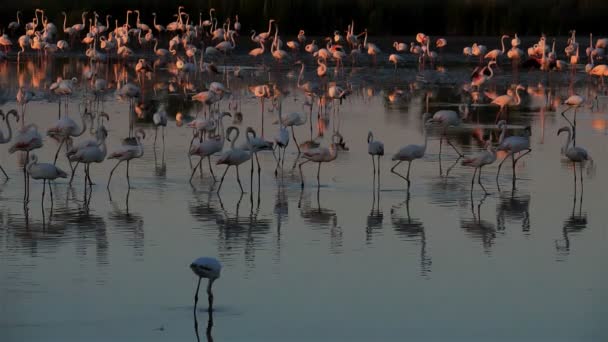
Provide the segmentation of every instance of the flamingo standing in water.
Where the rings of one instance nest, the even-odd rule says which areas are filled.
[[[232,117],[231,113],[223,112],[218,119],[218,126],[220,134],[212,137],[209,139],[201,142],[197,145],[192,145],[189,152],[189,155],[196,155],[200,157],[199,163],[195,166],[193,170],[190,178],[190,182],[192,182],[192,179],[198,167],[202,167],[202,161],[204,158],[208,158],[210,172],[215,182],[216,180],[211,164],[210,156],[214,154],[221,152],[223,148],[225,139],[224,134],[223,122],[223,118],[226,116]]]
[[[240,187],[241,193],[244,193],[239,174],[239,166],[245,162],[251,159],[251,152],[244,149],[235,147],[235,143],[238,138],[240,133],[238,127],[232,126],[227,129],[226,134],[226,139],[231,142],[231,149],[224,152],[221,156],[216,163],[217,165],[224,164],[227,166],[222,176],[217,192],[218,193],[220,192],[225,176],[228,170],[231,166],[235,166],[236,170],[237,181]],[[236,132],[234,138],[230,138],[232,131]],[[247,134],[246,136],[247,140],[249,138]]]
[[[460,104],[459,107],[459,112],[451,110],[440,110],[433,114],[433,116],[425,122],[430,123],[439,124],[443,128],[443,132],[440,141],[440,150],[439,155],[441,156],[442,143],[444,137],[449,145],[456,151],[460,158],[461,157],[465,156],[452,144],[447,135],[447,129],[450,127],[456,127],[460,125],[462,121],[468,117],[468,106],[465,104]]]
[[[501,42],[502,50],[496,49],[492,50],[485,54],[484,59],[490,59],[496,61],[497,61],[498,57],[503,55],[505,51],[504,39],[508,39],[510,37],[507,35],[503,35],[501,38]]]
[[[470,158],[464,159],[461,164],[464,166],[474,167],[474,172],[471,183],[471,192],[473,191],[475,176],[479,169],[478,178],[478,183],[483,190],[486,195],[489,194],[486,190],[481,181],[481,172],[483,167],[490,164],[494,163],[496,159],[496,150],[492,146],[491,141],[489,138],[485,143],[486,150],[478,153]]]
[[[17,123],[19,120],[19,116],[16,110],[12,109],[14,110],[10,110],[5,114],[1,109],[0,112],[0,120],[4,120],[6,122],[8,133],[8,134],[5,138],[2,131],[0,131],[0,144],[5,144],[11,141],[12,137],[12,127],[11,127],[9,119],[10,115],[14,116]],[[7,181],[10,178],[0,164],[0,170],[4,175]]]
[[[570,125],[572,129],[572,138],[573,146],[576,146],[576,119],[577,109],[584,104],[585,98],[579,95],[573,95],[564,100],[564,104],[568,106],[568,108],[564,110],[561,114],[564,118]],[[571,109],[574,109],[573,121],[570,121],[564,114]]]
[[[512,136],[505,138],[507,127],[507,123],[504,119],[498,122],[498,127],[501,131],[497,151],[507,151],[508,153],[499,165],[496,177],[497,183],[502,165],[510,156],[512,160],[513,182],[515,182],[516,177],[515,172],[516,168],[516,164],[522,157],[531,152],[530,145],[530,128],[529,126],[525,128],[525,136]],[[515,158],[515,154],[522,152],[524,153]]]
[[[51,192],[51,202],[53,197],[50,182],[58,178],[67,178],[67,173],[54,165],[49,163],[38,163],[38,159],[36,155],[32,153],[30,160],[27,165],[26,168],[28,175],[33,179],[37,180],[42,179],[43,181],[43,188],[41,201],[44,203],[45,192],[46,188],[46,183],[49,182],[49,188]]]
[[[393,155],[392,160],[395,161],[399,161],[391,168],[391,172],[406,180],[409,187],[410,183],[410,173],[411,165],[414,160],[423,158],[427,147],[428,139],[428,135],[426,127],[426,124],[431,117],[431,113],[424,113],[422,121],[425,125],[424,132],[424,144],[422,145],[411,144],[403,147],[396,153]],[[405,177],[394,170],[396,167],[404,161],[408,161],[408,169],[407,174]]]
[[[374,139],[373,132],[369,131],[367,136],[368,150],[368,154],[372,157],[373,170],[374,176],[376,173],[376,167],[374,157],[376,157],[378,162],[378,168],[377,172],[379,177],[380,171],[380,157],[384,155],[384,146],[383,142]]]
[[[29,160],[29,152],[35,149],[42,147],[42,137],[38,131],[38,127],[34,124],[28,124],[20,130],[16,137],[15,136],[14,142],[9,149],[9,153],[11,154],[17,151],[22,151],[26,152],[26,160]],[[23,166],[24,182],[24,205],[28,204],[29,198],[29,177],[27,173],[26,165],[25,162]]]
[[[578,147],[573,145],[572,132],[570,127],[564,126],[558,130],[558,136],[563,132],[567,132],[567,139],[564,145],[561,150],[562,154],[568,158],[572,162],[574,174],[575,184],[576,189],[576,163],[580,163],[580,175],[581,185],[582,187],[583,165],[585,161],[589,161],[593,162],[593,159],[585,149],[579,146]]]
[[[299,167],[301,179],[301,187],[304,188],[304,180],[302,170],[302,166],[310,161],[318,163],[317,175],[318,187],[320,187],[320,172],[321,164],[333,161],[337,158],[337,144],[333,140],[329,147],[330,148],[321,147],[310,149],[304,152],[303,156],[306,160],[298,165]],[[335,134],[332,136],[332,140],[337,137]]]
[[[521,102],[521,98],[519,94],[519,90],[525,90],[525,87],[521,85],[517,85],[515,92],[515,102],[513,102],[513,96],[507,94],[496,97],[491,103],[499,106],[499,110],[496,117],[496,123],[497,123],[502,113],[508,105],[513,105],[518,106]]]
[[[196,309],[198,301],[198,294],[202,278],[207,278],[208,280],[207,291],[209,307],[208,309],[210,313],[212,310],[214,297],[212,291],[212,285],[220,276],[222,266],[218,260],[214,258],[208,257],[200,257],[192,262],[190,265],[191,270],[199,277],[197,288],[195,294],[194,313],[196,317]]]
[[[144,148],[142,142],[143,139],[145,139],[145,132],[140,129],[136,133],[136,138],[131,137],[124,139],[121,147],[112,153],[108,157],[107,159],[117,159],[118,161],[110,173],[107,185],[107,189],[109,190],[109,188],[112,176],[115,170],[123,161],[127,161],[126,174],[128,188],[130,188],[129,167],[130,161],[133,159],[142,157],[144,153]]]

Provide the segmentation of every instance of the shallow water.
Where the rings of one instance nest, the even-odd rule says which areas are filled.
[[[205,300],[198,311],[201,339],[212,337],[217,341],[248,340],[470,340],[598,341],[607,339],[608,275],[604,269],[608,255],[605,205],[608,183],[602,175],[607,166],[608,117],[604,98],[597,109],[580,108],[577,117],[577,145],[586,147],[595,160],[583,170],[584,189],[574,187],[572,168],[559,156],[564,137],[555,134],[567,122],[556,111],[544,108],[544,99],[524,93],[522,105],[509,110],[510,135],[531,125],[532,152],[518,163],[516,189],[512,185],[510,161],[505,162],[497,188],[495,178],[497,163],[483,169],[482,180],[491,195],[485,196],[478,185],[470,192],[472,169],[461,166],[454,151],[445,142],[439,161],[439,130],[430,130],[426,157],[413,163],[411,187],[389,172],[391,155],[404,145],[423,142],[422,116],[427,92],[431,93],[429,112],[455,107],[464,98],[460,90],[474,64],[459,63],[461,56],[445,54],[446,72],[428,70],[420,72],[411,60],[394,73],[391,66],[350,68],[329,77],[354,90],[339,108],[340,131],[350,151],[340,151],[337,160],[321,167],[321,187],[316,187],[316,165],[304,165],[305,188],[301,191],[299,173],[291,168],[298,154],[291,140],[284,172],[275,178],[272,152],[259,153],[262,170],[259,186],[255,174],[252,193],[247,162],[239,170],[246,192],[242,197],[231,169],[219,195],[205,165],[203,177],[188,183],[191,170],[186,153],[192,130],[175,125],[175,112],[196,115],[197,107],[185,102],[183,94],[153,93],[150,84],[168,79],[165,70],[148,83],[143,99],[168,103],[170,118],[164,145],[153,146],[154,127],[143,118],[136,123],[147,132],[144,157],[131,163],[130,178],[133,189],[127,192],[124,165],[117,169],[108,193],[105,186],[113,161],[91,166],[93,191],[85,194],[81,167],[71,188],[64,179],[53,184],[53,209],[47,193],[43,217],[40,199],[42,182],[32,181],[29,211],[23,212],[22,156],[0,148],[0,160],[11,179],[0,187],[0,328],[4,341],[131,340],[196,340],[191,309],[197,280],[187,265],[201,255],[217,256],[225,266],[214,288],[216,304],[210,336]],[[80,76],[85,61],[74,58],[41,66],[30,62],[1,64],[0,83],[4,91],[3,111],[13,108],[17,85],[30,85],[38,96],[27,106],[26,122],[36,122],[42,131],[56,120],[57,103],[45,91],[56,76]],[[228,103],[239,104],[245,120],[237,127],[261,129],[259,102],[248,93],[247,86],[271,80],[290,92],[283,101],[283,112],[301,111],[304,96],[295,86],[299,68],[286,65],[267,73],[242,55],[226,61],[243,66],[244,78],[202,75],[204,81],[221,80],[233,90],[232,99],[220,102],[220,110],[229,110]],[[478,137],[493,130],[494,141],[499,133],[494,127],[496,106],[472,107],[467,123],[450,131],[450,138],[467,156],[482,149]],[[589,97],[604,91],[579,72],[575,75],[535,72],[518,74],[521,83],[534,86],[539,82],[563,101],[572,91]],[[110,114],[108,148],[111,152],[128,133],[127,104],[107,94],[104,108]],[[386,154],[382,159],[379,191],[375,191],[366,139],[368,129],[385,144]],[[510,66],[505,64],[488,86],[501,94],[514,77]],[[41,161],[52,161],[58,143],[46,137],[44,147],[36,152]],[[276,112],[265,113],[265,136],[274,136]],[[69,110],[73,117],[84,94],[83,88],[71,98]],[[311,138],[308,124],[295,129],[300,142]],[[336,125],[332,120],[319,140],[326,146]],[[405,94],[394,104],[386,96],[397,87]],[[112,80],[117,66],[98,71]],[[305,79],[313,79],[313,65],[309,60]],[[70,169],[63,156],[57,165]],[[220,177],[223,166],[214,170]]]

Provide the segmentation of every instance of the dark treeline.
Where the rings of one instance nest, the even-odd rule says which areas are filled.
[[[197,24],[200,11],[206,19],[208,9],[214,6],[220,19],[238,13],[246,34],[250,29],[265,30],[268,18],[276,18],[282,31],[294,34],[300,29],[305,29],[308,35],[330,34],[334,29],[345,29],[352,18],[356,21],[355,31],[367,28],[373,35],[410,35],[420,31],[428,34],[457,35],[497,35],[501,33],[517,32],[521,35],[545,33],[551,35],[566,35],[570,29],[575,28],[580,32],[594,32],[601,34],[607,21],[608,0],[325,0],[321,1],[301,0],[186,0],[178,2],[162,0],[115,0],[57,1],[23,0],[19,1],[5,1],[0,9],[0,26],[5,27],[11,21],[15,20],[15,10],[20,9],[25,11],[24,19],[29,22],[33,16],[33,9],[40,8],[47,10],[49,19],[57,24],[62,24],[61,10],[69,13],[69,26],[78,21],[82,10],[96,11],[101,14],[112,14],[124,24],[125,9],[141,9],[145,24],[152,25],[151,13],[156,11],[162,24],[172,21],[179,4],[183,5]]]

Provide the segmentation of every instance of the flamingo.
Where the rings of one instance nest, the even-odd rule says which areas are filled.
[[[368,147],[368,154],[372,157],[373,170],[374,176],[376,173],[376,168],[374,158],[376,156],[378,163],[378,170],[377,172],[379,177],[380,171],[380,157],[384,155],[384,143],[378,140],[374,140],[374,137],[372,131],[368,131],[367,139]]]
[[[58,178],[67,178],[67,173],[54,165],[49,163],[38,163],[38,159],[36,155],[32,153],[30,160],[27,165],[26,168],[28,175],[33,179],[38,180],[43,179],[42,204],[44,201],[46,187],[46,183],[49,182],[49,188],[51,192],[51,200],[52,198],[52,189],[50,185],[50,181],[56,180]]]
[[[61,96],[65,97],[65,110],[67,115],[69,100],[68,102],[68,97],[73,93],[74,87],[78,81],[78,79],[74,77],[68,80],[65,80],[61,77],[57,77],[56,82],[52,83],[49,88],[54,94],[59,96],[59,107],[58,118],[61,119]]]
[[[194,314],[196,317],[196,309],[198,301],[198,294],[202,277],[208,279],[207,291],[209,308],[208,307],[209,312],[212,312],[213,303],[214,297],[212,291],[212,285],[220,276],[222,266],[218,260],[214,258],[208,257],[200,257],[192,262],[190,265],[191,270],[199,277],[197,288],[195,294]]]
[[[516,168],[516,164],[522,157],[531,152],[530,143],[530,127],[525,127],[525,136],[512,136],[505,138],[507,127],[507,122],[504,120],[500,120],[497,125],[501,132],[497,149],[497,151],[507,151],[508,153],[499,164],[496,177],[497,183],[502,165],[508,158],[510,156],[512,160],[513,182],[515,182],[516,177],[515,172]],[[515,154],[523,152],[516,159]]]
[[[515,92],[515,101],[513,104],[513,96],[508,94],[502,95],[495,98],[491,103],[499,106],[499,110],[496,117],[496,123],[498,120],[503,111],[507,106],[512,104],[516,106],[521,103],[521,98],[519,94],[519,90],[526,90],[522,85],[517,85]]]
[[[305,51],[311,54],[313,54],[320,50],[319,49],[318,45],[316,44],[316,40],[313,40],[311,43],[306,45],[305,47]]]
[[[318,187],[320,187],[320,172],[321,164],[333,161],[337,158],[337,148],[336,144],[333,140],[336,136],[335,133],[332,137],[332,141],[329,147],[319,147],[308,150],[304,152],[303,156],[306,160],[299,164],[299,168],[301,180],[301,187],[304,188],[304,179],[302,171],[302,166],[310,161],[318,163],[317,175]]]
[[[268,23],[268,30],[267,32],[263,32],[258,35],[258,37],[262,40],[267,40],[270,36],[271,31],[272,27],[272,23],[276,20],[273,19],[270,19]]]
[[[29,155],[30,151],[40,148],[43,144],[41,135],[38,131],[37,125],[33,124],[28,124],[20,130],[16,137],[15,136],[14,142],[8,150],[10,154],[12,154],[17,151],[22,151],[26,152],[26,160],[29,160]],[[29,201],[29,177],[27,171],[25,163],[23,167],[24,181],[24,205]]]
[[[504,54],[505,50],[504,39],[508,39],[510,37],[507,35],[503,35],[501,38],[501,42],[502,50],[494,49],[485,54],[484,59],[491,59],[495,61],[497,61],[497,58],[502,55]]]
[[[74,155],[81,150],[91,147],[95,147],[99,146],[102,141],[107,137],[107,130],[103,123],[103,118],[109,121],[109,117],[107,113],[103,112],[98,115],[101,119],[100,126],[95,130],[95,139],[87,139],[81,140],[76,144],[71,147],[66,153],[68,159]],[[70,178],[70,184],[72,183],[74,176],[78,166],[79,162],[72,168],[72,174]]]
[[[27,104],[27,103],[31,101],[35,95],[34,93],[28,90],[23,87],[20,87],[16,97],[17,102],[20,106],[21,108],[21,112],[22,126],[24,123],[25,119],[25,115]]]
[[[491,141],[489,138],[485,143],[486,150],[479,152],[473,156],[469,158],[464,159],[461,164],[464,166],[469,166],[474,168],[474,172],[471,183],[471,192],[473,191],[475,176],[479,169],[478,178],[478,183],[483,190],[486,195],[490,194],[486,190],[481,181],[481,176],[482,168],[487,165],[494,163],[496,159],[496,150],[492,146]]]
[[[585,100],[586,99],[579,95],[572,95],[564,101],[564,104],[568,106],[568,108],[564,110],[561,114],[564,119],[569,123],[572,128],[572,138],[573,146],[576,146],[576,117],[577,109],[584,104]],[[573,121],[570,121],[565,115],[566,112],[570,110],[570,109],[574,109]]]
[[[399,161],[391,168],[391,172],[406,180],[409,188],[410,182],[410,173],[411,165],[414,160],[423,158],[425,154],[427,146],[428,140],[428,135],[426,127],[426,124],[431,117],[431,113],[424,113],[422,121],[425,125],[424,130],[424,144],[422,145],[410,144],[403,147],[396,153],[393,155],[392,160],[395,161]],[[404,161],[408,161],[408,169],[406,177],[395,171],[396,167]]]
[[[90,163],[102,163],[106,157],[107,153],[106,139],[108,134],[104,126],[102,126],[96,131],[97,139],[96,144],[90,145],[86,145],[85,147],[79,148],[74,152],[70,154],[72,150],[68,152],[70,162],[76,162],[85,164],[85,189],[87,181],[91,187],[93,184],[90,177]]]
[[[396,72],[398,64],[403,62],[404,60],[404,59],[401,55],[395,54],[391,54],[389,57],[389,62],[393,63]]]
[[[231,146],[230,150],[225,151],[215,164],[218,165],[225,164],[226,168],[222,176],[217,192],[218,193],[220,192],[225,176],[228,170],[231,166],[235,166],[236,170],[237,181],[240,187],[241,193],[244,193],[239,174],[239,166],[245,162],[251,159],[251,152],[244,149],[235,147],[235,143],[238,138],[240,133],[238,128],[234,126],[229,126],[226,132],[226,139],[231,142]],[[231,138],[231,134],[234,130],[235,134],[234,138]],[[249,138],[246,134],[247,140]]]
[[[440,141],[440,156],[441,154],[441,149],[443,138],[445,137],[447,142],[457,153],[461,157],[465,156],[452,144],[447,135],[447,129],[450,127],[456,127],[460,125],[462,121],[468,117],[468,106],[462,103],[459,107],[459,112],[451,110],[440,110],[434,113],[430,119],[425,122],[429,123],[433,123],[438,124],[443,127],[443,132]]]
[[[395,41],[393,44],[393,46],[397,52],[407,52],[408,50],[408,46],[406,43],[402,43]]]
[[[19,120],[19,116],[16,110],[12,109],[14,110],[10,110],[5,114],[1,109],[0,112],[0,118],[6,122],[8,132],[6,138],[4,135],[2,131],[0,131],[0,144],[5,144],[10,142],[12,138],[13,133],[12,132],[12,127],[11,127],[9,118],[12,114],[15,118],[16,122],[20,121]],[[7,181],[9,179],[8,175],[2,167],[0,164],[0,170],[4,175]]]
[[[155,126],[155,132],[154,145],[156,145],[158,128],[162,126],[162,137],[163,143],[164,145],[165,133],[165,128],[167,125],[168,120],[167,116],[167,112],[164,107],[164,105],[161,105],[158,110],[154,113],[153,118],[153,122]]]
[[[52,126],[47,129],[47,135],[51,137],[56,138],[60,140],[59,146],[55,155],[54,163],[56,163],[59,152],[64,143],[69,139],[73,137],[79,137],[85,132],[87,128],[87,124],[85,120],[85,116],[89,116],[92,121],[92,114],[86,111],[81,114],[81,127],[72,119],[70,117],[66,116],[60,119]]]
[[[486,53],[487,49],[488,48],[484,45],[474,43],[471,48],[471,52],[473,56],[479,57],[479,61],[481,65],[481,63]]]
[[[256,57],[263,55],[265,50],[265,46],[263,42],[261,41],[259,42],[260,46],[259,48],[255,48],[251,50],[250,50],[248,54],[251,56]]]
[[[17,11],[16,13],[16,17],[17,21],[10,22],[7,27],[10,30],[14,32],[15,31],[20,28],[21,24],[21,20],[20,15],[21,15],[21,11]]]
[[[221,152],[223,148],[225,139],[224,134],[223,122],[223,118],[226,116],[232,117],[231,113],[223,112],[218,119],[218,125],[220,134],[212,137],[209,139],[201,142],[197,145],[192,145],[189,152],[189,156],[195,155],[199,156],[200,160],[194,168],[190,178],[190,182],[192,182],[192,179],[198,167],[202,167],[202,160],[207,157],[210,171],[215,182],[216,181],[211,164],[211,155]]]
[[[278,133],[274,138],[274,147],[279,149],[277,161],[275,169],[275,178],[278,174],[279,163],[282,169],[284,161],[286,149],[289,143],[289,133],[287,127],[283,122],[282,109],[282,103],[279,99],[278,110],[278,119],[277,123],[279,124],[279,129]],[[281,157],[281,148],[283,150],[283,154]],[[274,154],[274,148],[273,150],[273,156]]]
[[[137,158],[141,158],[144,153],[144,148],[142,142],[143,139],[145,139],[145,132],[140,129],[136,132],[136,138],[131,137],[124,139],[121,147],[112,153],[107,157],[108,160],[113,159],[119,160],[110,173],[107,185],[107,189],[109,190],[109,188],[112,176],[115,170],[123,161],[127,161],[126,174],[128,187],[130,190],[129,166],[131,160]]]
[[[593,162],[593,159],[585,149],[579,146],[574,146],[573,144],[571,127],[565,126],[558,130],[558,136],[563,132],[567,132],[567,139],[564,145],[561,150],[562,154],[567,157],[569,161],[571,161],[573,165],[574,177],[576,183],[576,163],[580,163],[581,175],[581,185],[582,183],[582,170],[584,161],[589,161]]]
[[[259,180],[261,172],[261,168],[258,157],[257,152],[267,150],[273,150],[273,142],[264,140],[263,138],[257,136],[255,130],[251,127],[246,127],[246,134],[247,140],[241,147],[242,150],[248,151],[254,155],[256,163],[257,163],[258,179]],[[251,186],[253,186],[254,161],[251,157],[251,177],[250,175],[251,182]]]
[[[250,86],[249,89],[253,94],[254,96],[260,100],[261,108],[261,114],[262,132],[262,136],[264,136],[264,102],[266,98],[270,98],[272,94],[271,95],[271,90],[269,86],[267,85],[258,85],[256,86]]]
[[[487,66],[483,67],[484,68],[478,67],[473,71],[471,78],[471,87],[476,87],[478,88],[484,83],[493,77],[494,73],[492,66],[496,65],[496,61],[490,61]]]

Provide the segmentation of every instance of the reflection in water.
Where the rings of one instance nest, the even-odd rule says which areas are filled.
[[[496,211],[497,219],[497,228],[500,232],[505,229],[505,220],[509,220],[518,222],[521,221],[522,231],[529,234],[530,228],[530,215],[529,211],[530,205],[530,194],[522,194],[520,190],[513,189],[512,191],[501,192],[499,196],[500,196]]]
[[[383,218],[383,212],[380,208],[380,193],[379,188],[373,190],[372,193],[373,196],[372,207],[366,221],[366,243],[370,244],[373,236],[376,230],[380,230],[382,228]]]
[[[250,268],[255,267],[255,253],[257,249],[262,247],[263,237],[271,231],[271,220],[259,217],[259,208],[251,207],[248,215],[241,215],[240,209],[244,194],[241,194],[236,204],[234,214],[227,210],[218,194],[218,199],[223,215],[218,216],[216,222],[217,226],[207,227],[210,229],[218,229],[218,235],[219,239],[218,246],[220,256],[224,256],[233,255],[242,250],[245,258],[245,264]]]
[[[275,258],[275,262],[280,262],[281,253],[281,228],[284,223],[288,218],[289,208],[287,195],[285,185],[282,180],[279,180],[277,187],[277,191],[275,197],[275,202],[273,211],[275,215],[275,219],[277,227],[276,237]]]
[[[207,310],[208,315],[208,319],[205,333],[207,342],[213,342],[212,330],[213,328],[214,323],[213,318],[213,311],[211,310]],[[197,312],[198,311],[194,310],[194,322],[195,334],[198,342],[200,342],[200,338],[198,321]]]
[[[584,230],[587,226],[588,221],[587,217],[587,213],[582,211],[583,197],[583,193],[582,190],[578,199],[579,204],[578,213],[576,210],[577,198],[577,194],[575,191],[573,198],[573,202],[571,215],[564,221],[562,231],[562,239],[556,240],[555,243],[556,250],[561,257],[569,255],[571,246],[570,235],[571,234],[577,235]]]
[[[303,190],[301,191],[298,206],[301,216],[308,225],[313,228],[325,228],[329,227],[330,247],[330,252],[334,254],[340,254],[342,251],[343,240],[342,242],[342,228],[338,224],[337,215],[335,211],[330,209],[322,208],[320,202],[320,193],[319,188],[317,188],[316,195],[317,207],[312,207],[310,199],[310,195]]]
[[[127,234],[127,241],[133,248],[136,256],[143,257],[144,247],[144,220],[142,216],[129,211],[129,202],[130,190],[128,190],[126,196],[124,209],[121,209],[117,203],[113,201],[110,202],[112,209],[108,214],[109,219],[118,230]]]
[[[489,254],[496,238],[496,229],[495,224],[489,222],[481,219],[481,207],[488,195],[484,195],[480,200],[477,206],[477,214],[475,211],[474,203],[472,193],[471,195],[470,201],[471,207],[472,219],[467,220],[463,219],[460,220],[460,226],[472,238],[481,240],[485,252]]]
[[[427,253],[427,244],[425,230],[423,223],[418,219],[411,217],[409,205],[410,199],[410,193],[409,190],[405,201],[395,206],[391,210],[391,221],[397,234],[409,241],[416,241],[420,243],[420,276],[427,277],[431,271],[432,259]],[[405,204],[406,213],[407,217],[398,216],[398,210],[402,208]]]

